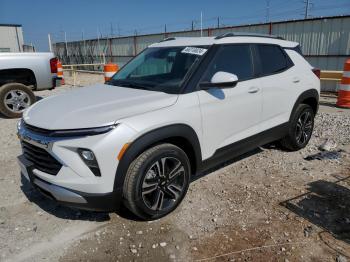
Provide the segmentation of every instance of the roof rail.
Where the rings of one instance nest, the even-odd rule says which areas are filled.
[[[170,38],[166,38],[160,41],[160,42],[164,42],[167,41],[176,40],[176,38],[174,37],[168,37]]]
[[[216,39],[216,40],[228,37],[235,37],[239,36],[252,37],[258,37],[271,38],[283,40],[285,39],[281,37],[280,36],[264,34],[253,33],[249,33],[239,32],[235,33],[231,32],[232,33],[227,33],[220,35],[214,38]]]

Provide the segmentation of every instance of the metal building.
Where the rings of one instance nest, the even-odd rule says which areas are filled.
[[[23,46],[24,42],[23,37],[22,25],[16,24],[0,24],[0,52],[22,52],[23,50]]]
[[[344,16],[322,17],[309,19],[284,21],[267,23],[236,26],[219,28],[208,28],[203,30],[203,36],[216,36],[224,33],[235,32],[249,32],[269,34],[281,36],[287,40],[299,42],[302,47],[303,53],[308,61],[314,66],[323,70],[342,70],[345,59],[350,57],[350,15]],[[66,45],[62,42],[54,44],[54,51],[65,64],[102,63],[105,61],[117,63],[121,67],[134,56],[140,52],[149,45],[168,37],[193,36],[201,36],[200,30],[193,31],[181,31],[175,32],[143,35],[111,38],[93,39],[82,41],[76,41],[67,43],[68,51]],[[336,88],[334,83],[323,83],[322,90],[333,90]]]

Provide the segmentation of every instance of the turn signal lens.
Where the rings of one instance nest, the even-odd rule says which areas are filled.
[[[128,143],[124,144],[124,145],[120,151],[117,158],[119,162],[121,160],[125,152],[129,146],[129,143]]]

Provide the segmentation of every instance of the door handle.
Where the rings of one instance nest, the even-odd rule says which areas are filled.
[[[249,87],[248,93],[257,93],[260,89],[257,87],[251,87],[250,89]]]
[[[293,79],[293,83],[299,83],[300,81],[301,80],[297,77],[294,77]]]

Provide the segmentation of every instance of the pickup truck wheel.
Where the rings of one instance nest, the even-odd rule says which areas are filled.
[[[143,219],[148,220],[157,219],[170,213],[180,204],[188,189],[190,178],[190,165],[189,160],[185,152],[175,145],[169,144],[160,144],[149,149],[144,152],[132,162],[128,170],[124,184],[123,193],[126,205],[134,214]]]
[[[308,143],[311,137],[313,131],[314,123],[314,112],[312,108],[308,105],[304,104],[300,104],[297,108],[290,123],[288,135],[280,141],[282,147],[288,150],[292,151],[296,151],[301,149],[305,147]]]
[[[0,87],[0,112],[6,116],[10,118],[17,118],[22,116],[23,111],[33,104],[36,100],[35,96],[31,89],[24,85],[19,83],[10,83],[4,85]]]

